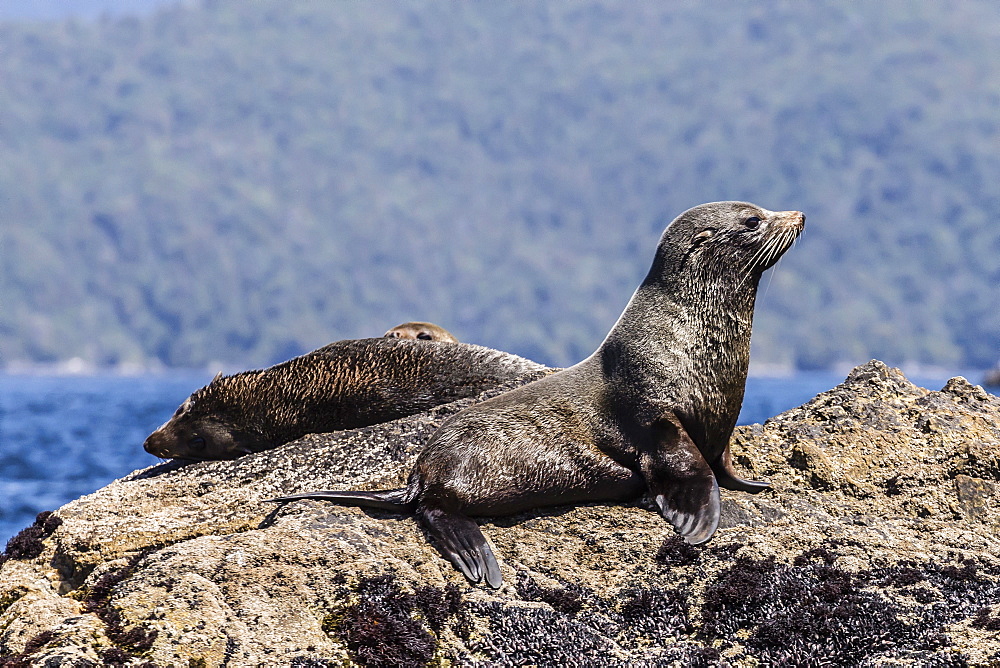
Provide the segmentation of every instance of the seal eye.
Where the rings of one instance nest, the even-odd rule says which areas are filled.
[[[754,216],[746,218],[743,222],[746,227],[752,230],[757,229],[762,221],[760,217]]]
[[[206,441],[203,437],[199,436],[194,436],[189,440],[188,444],[193,450],[200,451],[205,449],[206,445]]]
[[[419,340],[432,340],[432,337],[429,333],[425,332],[421,332],[417,334],[416,338]]]

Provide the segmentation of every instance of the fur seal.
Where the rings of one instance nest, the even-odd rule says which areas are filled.
[[[269,449],[311,433],[322,433],[386,422],[481,392],[545,367],[517,356],[469,344],[386,338],[337,341],[317,350],[265,369],[248,371],[228,376],[218,375],[210,384],[192,394],[167,422],[148,436],[143,449],[157,457],[205,460],[232,459],[248,453]]]
[[[422,340],[452,342],[458,342],[458,339],[445,329],[432,323],[422,322],[408,322],[396,326],[386,332],[383,336],[390,338],[399,338],[415,340]]]
[[[290,495],[273,501],[318,498],[347,504],[414,513],[443,554],[471,581],[501,587],[501,573],[492,549],[472,516],[510,514],[541,506],[634,498],[648,492],[665,518],[689,544],[704,543],[716,532],[720,515],[720,487],[757,493],[769,483],[739,479],[732,468],[729,442],[742,403],[748,367],[752,318],[759,278],[792,244],[804,228],[805,216],[799,211],[773,212],[745,202],[718,202],[697,206],[681,214],[663,232],[649,273],[598,350],[578,364],[458,412],[442,425],[418,456],[405,488],[382,491],[329,491]]]

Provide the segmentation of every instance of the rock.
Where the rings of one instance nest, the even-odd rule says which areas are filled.
[[[471,586],[428,543],[413,518],[308,500],[277,508],[262,500],[280,494],[339,487],[378,488],[402,484],[412,458],[442,421],[474,399],[456,402],[410,418],[358,430],[315,436],[233,461],[159,465],[133,474],[57,510],[53,517],[42,517],[0,568],[0,653],[10,665],[284,665],[289,666],[471,664],[502,665],[773,665],[778,663],[981,665],[1000,662],[1000,511],[996,500],[1000,471],[1000,400],[957,378],[936,393],[914,386],[898,371],[874,361],[853,370],[844,383],[763,424],[738,428],[733,440],[734,460],[747,477],[770,479],[774,488],[758,495],[724,491],[722,527],[708,545],[694,548],[680,541],[646,501],[561,507],[481,521],[499,556],[506,584],[499,592]]]
[[[981,518],[987,518],[990,513],[990,507],[996,498],[996,487],[993,483],[977,478],[973,478],[959,473],[954,480],[959,504],[966,517],[970,519]]]

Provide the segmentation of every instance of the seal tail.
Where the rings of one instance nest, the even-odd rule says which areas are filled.
[[[411,512],[415,511],[415,504],[408,499],[407,487],[398,489],[377,491],[340,491],[334,490],[309,492],[267,499],[264,501],[280,503],[306,499],[326,500],[345,505],[374,508],[399,512]]]

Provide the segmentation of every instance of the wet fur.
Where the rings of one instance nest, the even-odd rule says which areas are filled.
[[[266,369],[221,376],[193,394],[178,409],[172,418],[148,437],[143,448],[159,457],[195,459],[228,459],[274,447],[308,434],[355,428],[389,421],[478,393],[544,367],[524,359],[469,344],[386,338],[338,341],[310,353]]]

